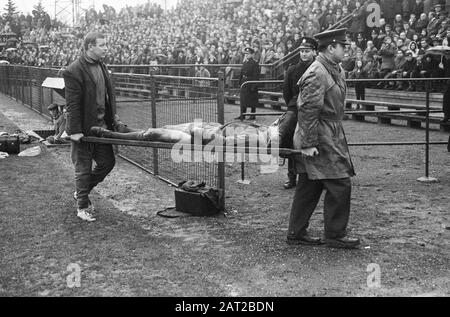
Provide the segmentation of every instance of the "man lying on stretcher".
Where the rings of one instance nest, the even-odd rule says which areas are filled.
[[[231,122],[224,125],[213,122],[193,122],[174,125],[166,125],[160,128],[151,128],[143,130],[132,129],[120,122],[116,122],[117,133],[100,127],[92,127],[91,132],[93,136],[108,138],[157,142],[180,143],[184,143],[191,144],[201,136],[202,144],[207,144],[213,141],[219,144],[241,144],[246,143],[255,144],[264,143],[268,145],[278,140],[278,120],[269,126],[260,125],[252,122],[241,121]]]

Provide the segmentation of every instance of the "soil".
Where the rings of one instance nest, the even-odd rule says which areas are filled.
[[[439,179],[434,183],[417,182],[418,178],[424,176],[424,146],[351,147],[351,152],[357,175],[353,178],[352,211],[349,226],[349,234],[362,238],[362,246],[356,250],[348,250],[287,245],[285,241],[289,214],[294,191],[281,188],[286,178],[286,166],[282,167],[270,174],[262,173],[259,164],[247,164],[246,175],[249,185],[239,184],[240,164],[227,166],[226,193],[226,212],[210,217],[196,217],[186,216],[170,219],[157,216],[155,212],[174,205],[174,188],[118,158],[116,167],[103,183],[97,187],[91,198],[97,210],[97,221],[92,223],[81,222],[75,214],[73,175],[69,147],[41,147],[42,153],[35,157],[20,157],[13,155],[0,161],[0,296],[284,296],[450,296],[450,155],[444,145],[432,145],[430,152],[430,175]],[[425,130],[347,120],[344,124],[349,142],[424,140]],[[49,120],[0,94],[0,131],[52,129]],[[323,205],[321,202],[311,220],[310,230],[312,235],[321,236],[323,228]],[[80,287],[68,287],[72,264],[80,265],[81,273]],[[431,140],[447,140],[447,133],[431,130]],[[239,107],[227,104],[227,116],[236,116]],[[379,284],[373,283],[373,267],[379,267]],[[267,123],[274,119],[263,117],[258,122]],[[38,145],[34,142],[21,148]]]

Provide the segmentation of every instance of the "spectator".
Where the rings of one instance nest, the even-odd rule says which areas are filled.
[[[413,13],[411,14],[410,14],[408,22],[410,29],[414,30],[415,31],[416,31],[417,25],[417,20],[418,16],[414,13]]]
[[[356,60],[355,66],[354,70],[349,73],[349,78],[352,79],[357,79],[361,80],[363,79],[367,79],[368,77],[367,71],[364,69],[362,60]],[[358,100],[365,100],[365,93],[366,83],[364,82],[355,82],[354,84],[356,96],[357,101]],[[355,109],[360,109],[363,107],[359,104],[357,104]]]
[[[422,12],[419,16],[419,19],[416,24],[415,30],[420,33],[424,29],[426,30],[429,23],[429,18],[428,20],[427,14]]]
[[[403,70],[403,67],[406,61],[404,54],[402,50],[397,50],[397,54],[394,60],[394,69],[389,73],[385,75],[384,79],[396,78],[400,77]],[[391,81],[386,83],[384,88],[391,89],[396,89],[398,88],[396,82]]]
[[[378,32],[374,29],[371,33],[371,40],[375,48],[378,50],[380,49],[383,42],[378,36]]]
[[[354,58],[351,56],[349,51],[345,51],[343,57],[341,64],[343,69],[344,69],[346,77],[348,78],[348,73],[352,71],[354,69],[355,65],[355,58]]]
[[[391,38],[387,36],[386,36],[385,40],[379,51],[382,61],[380,69],[380,78],[384,78],[385,76],[393,71],[395,66],[394,57],[396,53],[397,49],[395,45],[392,42]],[[380,89],[386,86],[385,82],[381,82],[377,85]]]
[[[401,78],[412,78],[417,64],[417,62],[413,55],[413,51],[407,51],[405,57],[406,60],[403,66],[403,68],[401,74]],[[403,81],[399,83],[398,84],[399,89],[403,90],[412,91],[413,87],[412,82],[407,82]]]
[[[415,33],[416,35],[416,31],[410,27],[410,23],[408,22],[404,22],[403,25],[403,32],[405,33],[405,37],[410,40],[412,40],[414,35]]]
[[[436,35],[437,32],[440,25],[440,21],[439,19],[434,12],[430,12],[428,16],[429,18],[429,22],[426,29],[429,36],[433,36]]]
[[[430,46],[429,45],[429,40],[431,39],[427,38],[422,38],[420,42],[419,55],[424,55],[426,51]]]
[[[440,26],[437,32],[436,37],[437,38],[441,40],[443,40],[446,36],[447,35],[448,23],[447,19],[443,19],[441,22]]]
[[[447,46],[448,48],[450,41],[450,28],[446,30],[446,35],[443,39],[442,44],[443,46]]]
[[[402,15],[400,14],[396,14],[394,19],[393,26],[394,26],[394,30],[398,28],[400,28],[401,31],[403,27],[403,22]]]
[[[365,49],[366,47],[366,41],[363,36],[363,33],[358,33],[356,37],[356,46],[362,49]]]
[[[380,56],[376,54],[375,54],[372,60],[368,60],[364,67],[364,70],[367,74],[367,78],[370,79],[376,79],[380,78],[380,65],[381,67],[380,60]],[[376,85],[375,84],[368,82],[366,86],[370,87],[374,87]]]
[[[199,79],[201,80],[196,80],[196,84],[198,85],[199,89],[198,96],[195,97],[202,98],[206,98],[207,96],[207,88],[209,85],[209,81],[207,80],[203,80]],[[208,70],[205,66],[205,65],[200,65],[196,72],[195,73],[195,77],[202,78],[210,78],[211,76],[210,72]],[[205,62],[206,65],[208,62]]]
[[[367,45],[363,53],[363,59],[364,63],[366,63],[371,60],[373,60],[375,55],[378,55],[378,51],[376,47],[374,45],[372,41],[368,41],[367,44]]]
[[[414,73],[414,77],[421,78],[430,78],[434,76],[435,70],[436,68],[437,70],[437,65],[436,61],[432,59],[433,58],[429,55],[422,55],[424,56],[419,56],[417,59],[417,63],[416,68]],[[421,89],[424,91],[425,87],[424,83],[420,83]],[[417,84],[413,87],[415,91],[417,88],[418,83],[415,83]]]
[[[419,54],[419,48],[417,47],[417,43],[415,41],[411,41],[408,47],[408,51],[410,51],[413,58],[417,58]]]

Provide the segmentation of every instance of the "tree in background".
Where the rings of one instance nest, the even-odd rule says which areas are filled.
[[[18,20],[18,15],[17,8],[13,0],[8,0],[6,5],[4,8],[5,13],[3,15],[3,21],[5,25],[9,26],[9,31],[18,34],[16,35],[20,35],[20,24]],[[5,30],[3,31],[8,31],[6,26]]]
[[[15,21],[14,20],[18,13],[17,10],[17,8],[13,0],[8,0],[6,5],[3,10],[7,12],[3,14],[3,19],[11,24]]]
[[[49,14],[45,11],[43,6],[42,4],[42,0],[40,0],[36,6],[34,6],[34,10],[32,11],[33,17],[33,23],[32,21],[33,26],[34,26],[38,28],[42,28],[42,27],[48,30],[51,28],[51,20]]]

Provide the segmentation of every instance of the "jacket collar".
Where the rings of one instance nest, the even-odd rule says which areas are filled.
[[[91,80],[95,83],[95,80],[93,76],[90,71],[88,66],[94,64],[98,64],[102,69],[102,73],[103,71],[102,62],[98,61],[95,61],[87,56],[88,55],[84,54],[80,57],[80,62],[84,70],[88,75]]]
[[[341,67],[338,63],[334,62],[328,58],[323,54],[319,54],[319,56],[315,59],[318,61],[326,68],[329,73],[333,78],[336,84],[340,86],[340,87],[344,92],[346,88],[345,80],[342,75],[342,71]]]

